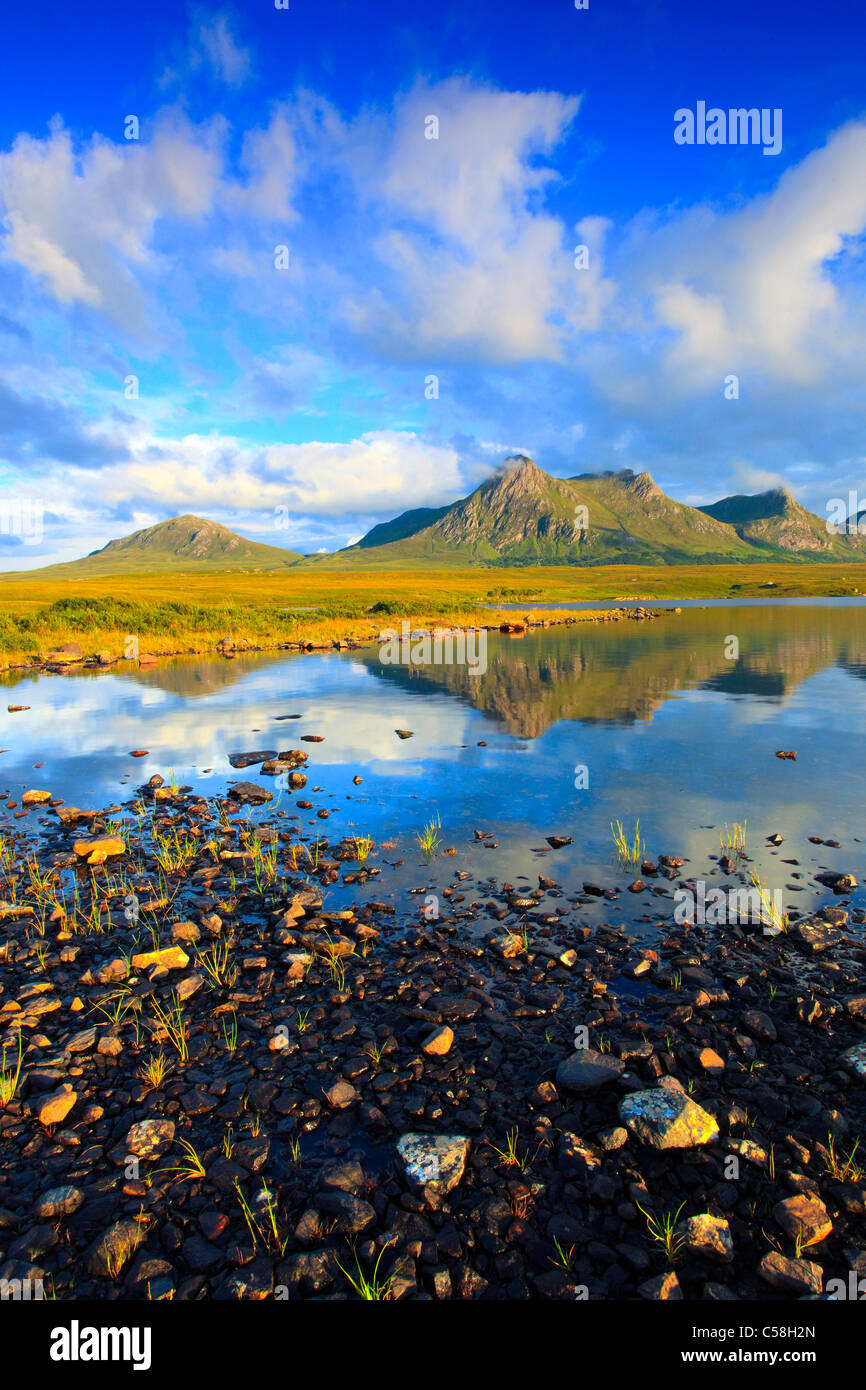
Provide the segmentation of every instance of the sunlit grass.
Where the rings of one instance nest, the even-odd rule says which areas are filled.
[[[645,1219],[648,1233],[651,1239],[662,1246],[668,1261],[672,1265],[676,1263],[680,1256],[685,1243],[685,1237],[676,1231],[677,1220],[686,1203],[683,1202],[674,1214],[666,1213],[660,1218],[637,1203],[637,1207]]]
[[[775,894],[771,892],[762,880],[756,870],[751,871],[750,880],[759,897],[761,923],[775,933],[784,933],[788,931],[788,914],[778,907]]]
[[[730,828],[726,822],[720,836],[721,851],[731,859],[741,858],[746,852],[746,835],[747,821],[745,817],[742,824],[735,822]]]
[[[416,836],[417,841],[421,850],[428,862],[437,854],[442,844],[442,839],[439,832],[441,828],[441,819],[437,816],[435,820],[430,820]]]
[[[639,818],[635,823],[635,827],[633,839],[629,841],[621,821],[611,822],[610,826],[616,857],[619,864],[622,868],[636,869],[639,865],[646,852],[646,845],[641,839],[639,831]]]
[[[13,1100],[17,1091],[22,1067],[22,1038],[19,1030],[18,1037],[18,1052],[17,1063],[14,1068],[6,1063],[8,1044],[4,1044],[0,1056],[0,1108],[5,1109]]]

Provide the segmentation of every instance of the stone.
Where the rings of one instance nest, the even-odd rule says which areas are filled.
[[[778,1203],[774,1208],[774,1217],[793,1241],[799,1240],[801,1249],[819,1243],[832,1234],[833,1224],[823,1202],[815,1195],[808,1193],[800,1193]]]
[[[134,969],[143,970],[155,965],[165,969],[183,969],[189,964],[189,957],[180,946],[176,945],[147,952],[132,955],[131,964]]]
[[[71,1185],[65,1185],[47,1190],[36,1202],[34,1208],[36,1216],[48,1220],[57,1220],[65,1216],[70,1215],[79,1209],[85,1200],[83,1191]]]
[[[857,1075],[861,1080],[866,1080],[866,1043],[861,1043],[849,1049],[841,1055],[840,1061]]]
[[[326,1101],[335,1109],[345,1109],[358,1098],[358,1094],[354,1087],[346,1081],[341,1079],[334,1083],[324,1094]]]
[[[200,972],[194,971],[179,982],[175,988],[175,992],[178,1000],[182,1002],[189,998],[199,990],[204,985],[204,977]]]
[[[840,941],[842,933],[835,927],[818,917],[811,917],[797,922],[794,928],[794,935],[801,945],[816,954],[823,952],[836,945]]]
[[[242,753],[235,753],[228,755],[228,760],[231,766],[236,769],[242,769],[277,757],[277,750],[265,750]]]
[[[317,1181],[318,1187],[324,1191],[339,1191],[353,1195],[357,1195],[363,1187],[365,1179],[363,1168],[356,1160],[332,1159],[323,1164],[319,1172]]]
[[[454,1034],[452,1029],[446,1025],[444,1025],[435,1029],[425,1040],[421,1047],[424,1053],[431,1056],[444,1056],[449,1052],[454,1040]]]
[[[200,939],[201,931],[199,925],[192,921],[180,921],[173,924],[171,928],[172,943],[179,943],[184,942],[191,943],[195,943]]]
[[[124,839],[119,836],[104,836],[86,840],[75,841],[73,845],[73,852],[80,858],[84,858],[91,862],[99,862],[99,857],[104,858],[123,854],[126,848]]]
[[[375,1209],[367,1202],[339,1189],[320,1192],[316,1199],[317,1206],[325,1215],[335,1219],[334,1229],[339,1234],[349,1236],[361,1234],[375,1222],[376,1216]]]
[[[92,1027],[75,1034],[71,1036],[64,1046],[65,1051],[71,1053],[79,1053],[91,1050],[96,1044],[96,1028]]]
[[[725,1067],[724,1059],[713,1049],[709,1047],[705,1047],[701,1051],[698,1058],[699,1064],[703,1069],[712,1073],[724,1071]]]
[[[687,1096],[671,1089],[660,1087],[656,1089],[630,1093],[619,1103],[619,1117],[635,1136],[650,1147],[660,1150],[674,1148],[690,1148],[709,1143],[718,1138],[719,1128],[715,1119]]]
[[[58,1091],[42,1104],[39,1111],[39,1120],[44,1126],[55,1125],[62,1122],[73,1108],[77,1100],[77,1093],[71,1089]]]
[[[29,789],[24,792],[21,799],[24,806],[43,804],[51,800],[52,795],[50,792],[36,789]]]
[[[773,1022],[766,1013],[758,1010],[749,1010],[742,1016],[742,1024],[749,1036],[760,1041],[773,1042],[777,1041],[777,1031]]]
[[[470,1139],[465,1136],[432,1135],[410,1132],[401,1136],[396,1147],[407,1180],[411,1188],[427,1196],[439,1197],[453,1190],[462,1179],[470,1147]]]
[[[557,1084],[577,1094],[594,1091],[603,1085],[617,1080],[626,1071],[625,1062],[609,1053],[602,1053],[588,1048],[576,1051],[558,1065],[556,1073]]]
[[[804,1296],[820,1295],[823,1287],[823,1272],[820,1266],[810,1261],[786,1258],[774,1250],[763,1257],[758,1267],[758,1274],[775,1289]]]
[[[598,1133],[597,1140],[601,1148],[607,1151],[614,1151],[624,1146],[628,1140],[628,1132],[623,1126],[608,1127]]]
[[[273,794],[265,788],[252,782],[244,781],[235,784],[229,788],[228,795],[230,799],[243,803],[249,802],[256,804],[261,804],[269,802],[273,799]]]
[[[733,1242],[728,1221],[708,1213],[687,1218],[678,1228],[684,1238],[686,1248],[691,1254],[714,1261],[724,1263],[732,1261],[734,1257]]]
[[[146,1119],[132,1125],[126,1136],[125,1145],[127,1153],[140,1158],[155,1159],[165,1153],[173,1144],[175,1132],[175,1122],[169,1119]]]
[[[684,1298],[676,1273],[669,1271],[643,1282],[638,1288],[639,1295],[645,1299],[655,1301],[680,1301]]]
[[[95,1276],[116,1278],[144,1239],[144,1234],[141,1228],[135,1221],[123,1218],[106,1230],[90,1249],[87,1259],[88,1271]]]

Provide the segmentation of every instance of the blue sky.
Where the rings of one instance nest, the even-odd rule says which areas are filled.
[[[4,16],[0,78],[0,501],[43,508],[43,535],[0,534],[3,567],[24,568],[81,554],[118,535],[183,512],[211,517],[259,539],[307,552],[347,544],[379,519],[463,495],[518,449],[561,477],[601,468],[648,468],[668,493],[693,504],[783,483],[823,516],[830,498],[865,489],[866,45],[855,5],[735,1],[724,6],[608,0],[460,4],[290,2],[290,9],[150,3],[145,9],[94,3],[76,9],[53,1]],[[781,110],[783,139],[777,156],[753,144],[681,145],[674,140],[675,111],[706,107]]]

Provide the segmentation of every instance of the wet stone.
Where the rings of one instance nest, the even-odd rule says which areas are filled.
[[[617,1080],[625,1071],[625,1064],[622,1060],[607,1053],[601,1053],[591,1049],[584,1049],[575,1052],[558,1065],[556,1075],[557,1084],[575,1093],[584,1093],[593,1091],[606,1084]]]

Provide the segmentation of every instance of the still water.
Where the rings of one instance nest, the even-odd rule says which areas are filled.
[[[804,911],[831,897],[812,877],[825,869],[866,876],[863,774],[866,745],[866,605],[859,600],[684,605],[649,622],[583,623],[531,631],[519,638],[489,634],[486,673],[474,678],[458,667],[407,668],[379,664],[377,648],[336,654],[260,654],[231,660],[174,659],[141,671],[124,663],[107,673],[9,676],[0,722],[0,790],[17,801],[25,787],[41,787],[86,810],[125,803],[155,771],[208,796],[223,795],[232,779],[274,783],[253,767],[236,773],[227,760],[233,752],[303,748],[311,754],[306,797],[315,809],[299,813],[289,792],[253,816],[296,815],[306,835],[370,834],[378,845],[371,864],[403,863],[367,895],[393,894],[399,910],[418,914],[418,897],[403,897],[410,886],[444,886],[465,870],[475,884],[491,877],[534,888],[539,872],[556,878],[569,893],[588,881],[624,888],[634,874],[619,872],[612,859],[610,823],[619,819],[630,832],[638,818],[648,855],[677,854],[688,860],[684,874],[706,876],[713,870],[723,824],[747,821],[748,855],[770,888],[784,888],[786,903]],[[643,930],[662,916],[662,899],[624,893],[594,910]],[[425,866],[414,837],[427,821],[439,818],[443,844],[456,854]],[[543,856],[549,834],[571,835],[574,844]],[[38,832],[38,813],[32,813],[15,828]],[[811,835],[839,841],[839,849],[808,843]],[[866,894],[860,888],[850,897],[853,908],[866,907]],[[475,831],[492,832],[493,850],[476,838]],[[31,705],[27,712],[7,714],[6,703]],[[796,751],[796,761],[776,759],[779,749]],[[322,743],[300,743],[302,733],[323,736]],[[779,849],[766,842],[774,832],[785,838]],[[147,758],[130,759],[131,749],[148,749]],[[315,819],[320,806],[331,810],[329,820]]]

